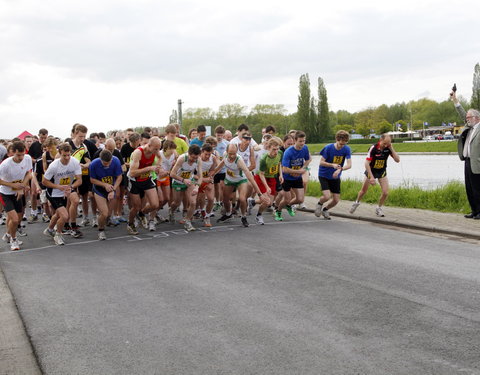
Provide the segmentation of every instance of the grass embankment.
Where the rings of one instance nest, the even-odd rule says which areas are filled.
[[[464,184],[456,181],[452,181],[443,186],[433,190],[423,190],[416,186],[404,186],[390,189],[390,193],[386,203],[387,206],[424,209],[443,212],[462,213],[468,213],[471,211],[467,199]],[[354,201],[362,185],[362,181],[349,179],[342,180],[341,187],[341,199]],[[377,203],[381,193],[379,184],[369,188],[362,201],[368,203]],[[319,183],[315,181],[311,181],[308,185],[307,191],[307,195],[317,197],[321,197],[321,191]]]
[[[450,142],[433,142],[411,143],[394,143],[394,149],[398,152],[457,152],[457,141],[452,141]],[[371,144],[348,144],[353,153],[366,153],[370,147],[374,143],[373,140]],[[308,144],[309,149],[311,153],[319,153],[326,144]]]

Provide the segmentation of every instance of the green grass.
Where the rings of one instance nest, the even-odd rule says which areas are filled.
[[[395,188],[391,188],[386,204],[388,206],[425,209],[442,212],[463,213],[468,213],[471,211],[467,200],[464,183],[456,181],[452,181],[443,186],[433,190],[423,190],[417,186],[403,186]],[[341,199],[354,201],[362,185],[362,181],[349,179],[342,180],[341,187]],[[377,203],[381,193],[379,184],[369,188],[369,190],[361,201],[369,203]],[[311,196],[320,197],[321,193],[320,184],[316,181],[312,181],[308,184],[307,195]]]
[[[434,142],[412,143],[394,143],[394,147],[397,152],[457,152],[457,141],[452,141],[450,142]],[[370,144],[351,144],[349,145],[352,151],[352,153],[367,152],[369,148],[374,142]],[[309,149],[311,153],[318,153],[327,144],[308,144]]]

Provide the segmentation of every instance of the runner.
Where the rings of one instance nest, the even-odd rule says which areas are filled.
[[[100,152],[99,158],[94,159],[89,167],[90,179],[93,186],[93,191],[99,212],[98,223],[98,228],[99,232],[98,236],[99,240],[106,240],[105,227],[107,221],[113,211],[116,201],[115,197],[119,192],[119,187],[122,180],[122,172],[121,163],[118,157],[112,155],[112,152],[108,149],[109,145],[109,141],[114,141],[110,138],[106,143],[106,148]]]
[[[281,210],[285,207],[290,216],[295,216],[295,212],[291,205],[295,204],[299,204],[303,203],[305,194],[303,184],[302,175],[308,172],[307,168],[311,161],[311,160],[308,148],[305,144],[306,140],[306,134],[302,131],[295,132],[295,144],[287,149],[284,154],[282,160],[283,177],[284,181],[282,185],[284,191],[284,195],[275,213],[275,221],[283,221]],[[293,198],[291,191],[296,195]]]
[[[199,185],[201,185],[203,180],[201,174],[194,176],[195,171],[202,171],[202,162],[200,158],[201,150],[198,145],[193,145],[189,147],[188,153],[179,156],[175,164],[170,173],[170,175],[173,180],[172,186],[173,194],[173,200],[172,205],[170,208],[169,220],[171,223],[175,223],[174,213],[183,201],[187,200],[187,204],[184,208],[184,211],[187,210],[185,214],[184,219],[179,222],[184,223],[184,226],[187,231],[196,231],[191,222],[196,207],[196,203]]]
[[[40,160],[41,164],[37,162],[37,166],[36,170],[37,174],[37,181],[39,181],[42,190],[40,194],[40,201],[42,205],[43,209],[42,220],[44,222],[49,222],[54,213],[50,204],[47,198],[46,192],[46,188],[43,184],[43,176],[45,172],[48,168],[50,164],[54,161],[58,152],[58,141],[53,137],[48,137],[44,144],[44,151]]]
[[[380,217],[385,217],[382,207],[388,195],[389,186],[386,169],[388,157],[391,156],[398,164],[400,161],[400,157],[394,149],[392,143],[391,136],[385,133],[381,135],[379,142],[370,147],[365,163],[365,175],[366,177],[363,185],[357,196],[356,200],[352,205],[349,211],[352,215],[359,205],[362,198],[367,192],[370,185],[375,185],[377,178],[382,191],[378,204],[375,210],[376,215]]]
[[[340,129],[335,135],[336,142],[328,145],[323,148],[320,153],[321,157],[319,168],[319,180],[322,191],[322,196],[317,204],[315,211],[315,216],[320,217],[321,215],[328,220],[330,219],[330,214],[328,210],[337,205],[340,200],[340,193],[341,177],[342,171],[347,170],[351,168],[351,152],[350,147],[346,145],[349,140],[349,133]],[[322,206],[331,199],[330,203],[324,207]],[[344,165],[346,159],[346,167]]]
[[[175,163],[178,157],[176,150],[177,146],[173,141],[167,140],[163,142],[162,150],[160,151],[161,159],[161,164],[164,171],[168,173],[166,176],[160,177],[157,178],[157,192],[159,199],[159,211],[166,205],[171,205],[171,180],[169,174]],[[162,217],[157,214],[157,218],[160,222],[169,221]]]
[[[204,222],[204,227],[211,227],[210,219],[214,203],[214,198],[213,173],[218,163],[216,156],[213,153],[213,148],[211,144],[205,143],[202,147],[201,151],[202,173],[202,183],[199,190],[197,201],[197,205],[200,209]]]
[[[45,229],[44,234],[53,237],[55,244],[64,246],[65,242],[62,233],[64,226],[68,221],[70,216],[70,222],[72,222],[71,216],[76,217],[76,213],[79,202],[79,196],[76,190],[82,183],[82,171],[81,166],[77,159],[71,157],[71,153],[72,149],[70,143],[63,143],[58,147],[59,157],[53,161],[45,172],[42,182],[47,189],[47,198],[55,211],[47,228]],[[72,233],[74,237],[79,237],[82,235],[75,226],[71,229],[77,232]],[[67,211],[67,199],[70,204],[69,212]]]
[[[197,128],[197,137],[193,139],[190,140],[190,145],[194,145],[195,144],[199,146],[200,147],[202,147],[205,141],[206,137],[206,133],[207,131],[205,126],[203,125],[199,125]]]
[[[134,219],[138,213],[141,218],[143,226],[151,230],[155,230],[154,216],[150,215],[150,221],[144,216],[158,210],[159,204],[156,188],[156,184],[152,179],[152,172],[158,173],[162,170],[159,164],[155,165],[154,163],[156,156],[160,162],[162,160],[159,152],[161,147],[161,140],[157,137],[151,137],[147,145],[138,147],[131,155],[130,169],[128,173],[130,186],[129,188],[131,205],[127,227],[128,233],[134,235],[139,234],[134,224]],[[146,196],[147,205],[142,208],[142,198]]]
[[[217,210],[221,208],[223,201],[224,180],[225,180],[226,169],[224,166],[214,177],[214,182],[215,196],[216,202],[214,206],[214,210]],[[217,126],[215,129],[215,135],[217,142],[217,144],[215,148],[215,152],[219,162],[221,162],[228,146],[229,142],[224,139],[226,131],[223,126]]]
[[[283,181],[283,175],[281,165],[282,155],[279,151],[281,144],[276,137],[268,141],[265,145],[265,152],[260,159],[258,172],[254,177],[256,182],[262,193],[267,193],[269,197],[269,202],[260,204],[255,220],[257,224],[264,225],[264,219],[262,214],[269,205],[273,204],[274,198],[276,194],[277,176],[281,184]],[[248,198],[248,204],[249,208],[255,206],[256,203],[261,203],[252,198]]]
[[[29,183],[32,178],[32,160],[30,156],[26,154],[26,149],[23,142],[17,141],[12,144],[13,155],[5,160],[0,165],[0,194],[1,202],[7,214],[7,225],[6,232],[1,239],[10,244],[11,251],[19,250],[22,243],[17,237],[17,230],[22,220],[25,201],[24,191],[28,189]],[[32,190],[39,191],[38,187],[35,183]]]
[[[248,186],[247,182],[250,182],[262,203],[269,203],[269,198],[267,194],[262,194],[253,176],[246,165],[241,156],[237,154],[238,148],[236,144],[230,144],[227,148],[226,154],[213,173],[216,174],[225,166],[227,169],[225,180],[225,185],[223,193],[225,213],[217,222],[224,222],[232,218],[232,209],[230,199],[232,193],[236,190],[239,196],[240,209],[242,214],[241,219],[242,224],[245,228],[249,226],[246,216],[247,204],[247,194]]]

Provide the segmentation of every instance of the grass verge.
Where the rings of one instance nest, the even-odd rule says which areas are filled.
[[[395,143],[394,147],[397,152],[457,152],[457,141],[453,141],[449,142],[434,142],[412,143]],[[366,153],[370,147],[374,142],[370,144],[350,144],[349,146],[353,153],[364,152]],[[326,144],[308,144],[309,149],[311,153],[317,153],[321,151]]]
[[[470,213],[470,207],[467,200],[464,183],[456,181],[451,181],[445,185],[433,190],[424,190],[417,186],[413,185],[406,185],[390,189],[389,197],[386,202],[387,206],[410,208],[426,209],[435,211],[457,213]],[[341,188],[341,199],[354,201],[355,200],[363,182],[359,180],[347,179],[342,179]],[[377,203],[381,193],[379,184],[369,188],[362,201],[368,203]],[[307,195],[318,197],[322,196],[319,182],[315,181],[310,181],[307,188]]]

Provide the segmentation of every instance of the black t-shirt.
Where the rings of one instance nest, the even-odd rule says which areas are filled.
[[[379,171],[387,169],[387,162],[388,158],[391,154],[390,148],[384,148],[382,151],[380,148],[379,143],[378,143],[371,146],[368,152],[367,159],[370,163],[370,167],[372,171],[374,170]]]
[[[121,149],[121,154],[123,158],[126,163],[130,163],[130,159],[131,155],[135,149],[135,148],[132,147],[130,143],[127,143],[123,145]]]
[[[38,141],[36,141],[32,143],[29,150],[28,149],[28,154],[34,159],[41,159],[43,152],[43,148],[40,142]]]

